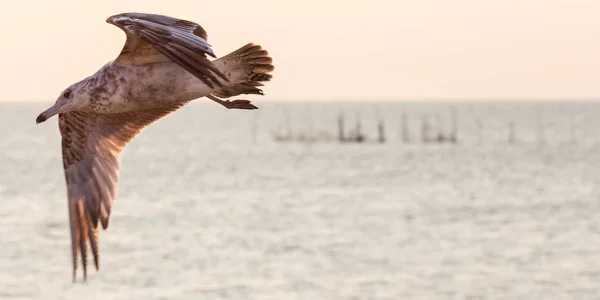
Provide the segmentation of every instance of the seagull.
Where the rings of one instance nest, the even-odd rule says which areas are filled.
[[[36,118],[37,125],[58,114],[59,129],[62,139],[62,156],[67,188],[71,241],[73,282],[76,281],[78,258],[81,254],[84,281],[87,277],[88,240],[97,272],[99,268],[99,222],[104,230],[108,228],[112,205],[116,199],[120,154],[125,147],[143,128],[177,110],[192,100],[205,97],[230,109],[258,109],[249,100],[223,100],[243,94],[263,94],[259,86],[271,79],[274,68],[271,57],[261,46],[250,43],[218,59],[207,41],[207,33],[202,27],[194,22],[156,14],[134,13],[124,13],[109,17],[106,22],[114,25],[126,32],[126,42],[117,58],[109,62],[92,75],[70,86],[62,91],[55,103]],[[212,62],[206,55],[215,58]]]

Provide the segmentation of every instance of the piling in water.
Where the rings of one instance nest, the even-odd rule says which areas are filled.
[[[383,143],[385,142],[385,138],[384,127],[383,121],[380,120],[378,123],[378,129],[379,143]]]
[[[405,112],[403,112],[402,115],[402,123],[401,125],[402,139],[404,143],[409,143],[410,141],[409,130],[408,125],[408,121],[407,116]]]
[[[354,137],[354,141],[358,143],[362,143],[365,139],[365,137],[362,133],[362,127],[361,123],[360,118],[358,115],[356,119],[356,124]]]
[[[437,130],[438,132],[436,138],[436,142],[441,143],[445,142],[446,138],[443,131],[443,126],[442,119],[440,114],[438,114],[436,115],[437,125]]]
[[[344,117],[341,113],[338,117],[338,140],[341,142],[345,142],[346,140],[344,129]]]
[[[510,122],[509,123],[508,140],[508,141],[510,144],[514,144],[516,141],[515,123],[516,122],[512,121]]]
[[[422,143],[427,143],[429,140],[429,125],[426,119],[426,117],[422,116],[421,119],[421,139]]]

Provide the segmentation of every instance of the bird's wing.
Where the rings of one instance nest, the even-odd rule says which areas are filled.
[[[207,32],[199,25],[192,22],[160,15],[136,13],[126,13],[108,17],[107,22],[116,26],[125,31],[127,38],[124,48],[115,63],[122,65],[137,65],[171,60],[176,63],[201,80],[210,87],[219,87],[229,79],[211,62],[207,59],[206,54],[215,57],[211,47],[207,42]]]
[[[98,219],[103,228],[107,229],[112,204],[115,199],[118,176],[120,153],[127,143],[139,133],[144,127],[185,105],[181,103],[157,108],[151,108],[146,110],[113,114],[100,114],[85,112],[72,112],[59,114],[59,126],[62,138],[62,152],[67,188],[72,247],[73,281],[76,275],[78,253],[81,252],[84,275],[87,278],[87,240],[90,240],[96,270],[99,266],[98,235]]]

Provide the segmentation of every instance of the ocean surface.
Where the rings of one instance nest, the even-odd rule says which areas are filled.
[[[456,299],[598,299],[600,289],[600,103],[586,102],[294,102],[269,102],[254,98],[258,111],[229,111],[214,103],[197,101],[147,128],[123,151],[119,191],[108,230],[100,232],[100,272],[90,271],[87,282],[72,283],[66,192],[56,117],[36,126],[35,117],[52,103],[0,103],[0,299]],[[340,143],[336,141],[338,116],[343,116],[347,131],[354,129],[359,119],[365,143]],[[455,111],[457,143],[422,143],[422,127],[428,127],[428,136],[450,135]],[[386,143],[378,143],[377,122],[383,125]],[[291,141],[276,142],[274,134],[293,136]]]

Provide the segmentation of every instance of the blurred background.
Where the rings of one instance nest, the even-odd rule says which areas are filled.
[[[346,2],[340,1],[292,3],[262,0],[203,3],[196,1],[109,1],[93,3],[70,1],[26,1],[4,4],[0,19],[3,38],[0,104],[0,241],[0,299],[78,299],[82,297],[110,299],[503,299],[512,298],[577,299],[595,298],[600,270],[599,174],[597,169],[600,156],[599,115],[600,41],[599,1],[443,1],[439,0]],[[261,109],[253,111],[233,111],[200,99],[147,128],[123,151],[119,189],[109,229],[100,233],[101,272],[90,272],[87,283],[72,285],[66,192],[60,150],[60,135],[54,119],[36,127],[34,117],[53,103],[63,88],[90,75],[119,54],[126,38],[121,30],[104,22],[109,15],[131,11],[158,13],[191,20],[205,27],[216,55],[224,55],[251,41],[264,46],[274,59],[273,81],[266,84],[264,97],[247,97]]]

